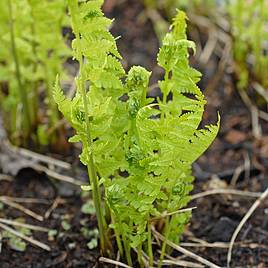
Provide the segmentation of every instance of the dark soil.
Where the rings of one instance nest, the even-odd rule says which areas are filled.
[[[40,249],[29,244],[24,252],[15,251],[8,246],[6,238],[2,239],[2,250],[0,256],[0,268],[42,268],[53,267],[57,268],[90,267],[106,267],[98,262],[99,254],[99,249],[88,250],[87,244],[90,239],[83,236],[82,231],[83,226],[91,230],[96,229],[96,219],[94,215],[88,215],[81,212],[82,203],[89,197],[82,197],[79,187],[50,179],[43,173],[38,172],[31,168],[23,167],[11,181],[0,180],[0,196],[43,199],[43,203],[23,203],[22,205],[43,216],[51,206],[56,199],[60,201],[49,217],[43,221],[39,221],[9,206],[5,205],[0,211],[0,218],[10,219],[23,218],[27,223],[57,230],[57,236],[48,238],[47,233],[32,231],[32,237],[46,244],[51,248],[50,252]],[[261,138],[255,139],[252,130],[251,115],[234,86],[232,74],[225,72],[212,91],[205,92],[208,103],[204,117],[205,123],[215,123],[217,116],[217,111],[221,113],[221,129],[217,139],[207,152],[198,161],[193,168],[196,179],[195,188],[193,194],[216,188],[232,188],[254,192],[263,192],[268,186],[267,172],[268,168],[268,129],[266,121],[259,121],[263,131]],[[109,17],[116,18],[112,29],[113,35],[122,36],[118,43],[119,48],[125,60],[123,65],[128,69],[133,65],[141,65],[153,71],[152,84],[162,75],[161,69],[156,66],[156,57],[159,45],[151,23],[145,16],[143,6],[137,1],[106,1],[105,10]],[[194,242],[196,238],[209,242],[229,242],[236,227],[255,200],[254,198],[229,195],[211,195],[193,201],[188,205],[197,207],[183,237],[182,242]],[[256,267],[261,268],[268,267],[268,201],[266,200],[257,209],[242,229],[236,241],[240,243],[233,249],[232,267]],[[186,247],[191,251],[209,260],[222,267],[226,266],[227,254],[227,248],[207,247]],[[204,79],[199,83],[202,87],[212,79],[217,70],[210,68],[216,68],[219,59],[213,54],[207,66],[197,66],[204,74]],[[85,171],[78,165],[74,165],[76,170],[68,171],[68,175],[84,181],[87,180]],[[244,167],[240,173],[235,177],[239,166]],[[0,174],[8,167],[0,167]],[[70,229],[66,228],[66,222],[70,225]],[[156,91],[148,94],[156,94]]]

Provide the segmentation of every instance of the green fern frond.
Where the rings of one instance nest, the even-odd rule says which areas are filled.
[[[72,103],[71,100],[67,99],[62,90],[60,86],[59,76],[57,76],[56,79],[55,86],[54,84],[53,96],[54,100],[58,106],[59,111],[60,111],[69,122],[71,122],[71,118],[70,109]]]
[[[186,146],[191,149],[186,151],[185,150],[185,154],[183,156],[183,160],[189,162],[187,163],[192,163],[198,159],[204,152],[209,146],[216,137],[219,130],[220,123],[220,119],[219,117],[217,125],[211,125],[205,126],[205,129],[197,130],[191,140],[189,146]],[[191,152],[191,153],[188,152],[192,151]]]

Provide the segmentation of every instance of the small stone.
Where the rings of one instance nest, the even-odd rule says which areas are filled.
[[[210,230],[209,237],[209,241],[212,242],[229,242],[234,231],[237,226],[238,223],[227,217],[221,217],[216,223],[211,231]]]

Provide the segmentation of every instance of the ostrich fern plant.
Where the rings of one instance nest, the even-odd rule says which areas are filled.
[[[87,187],[92,191],[98,222],[100,237],[100,246],[103,253],[110,250],[108,238],[109,229],[113,229],[121,256],[125,256],[128,264],[132,266],[131,249],[137,251],[139,264],[143,266],[142,250],[147,251],[152,266],[153,256],[151,226],[161,221],[165,238],[178,243],[179,237],[190,217],[190,213],[176,213],[185,206],[190,199],[189,193],[192,189],[193,177],[191,173],[191,164],[204,152],[214,139],[218,131],[219,124],[206,126],[205,129],[199,129],[205,103],[204,97],[196,84],[200,78],[200,73],[188,65],[189,49],[195,50],[195,44],[186,38],[186,15],[179,10],[173,22],[171,31],[166,35],[158,55],[158,63],[165,71],[165,78],[158,83],[164,97],[153,99],[146,97],[151,73],[142,67],[134,66],[126,74],[120,62],[121,58],[116,46],[116,40],[108,30],[112,21],[104,16],[101,10],[102,0],[87,1],[69,0],[68,2],[75,38],[72,45],[74,56],[80,64],[80,72],[76,80],[77,90],[74,99],[66,98],[57,80],[54,92],[54,98],[60,110],[76,131],[76,135],[71,138],[71,142],[82,142],[83,149],[79,159],[87,166],[91,185]],[[166,241],[163,241],[161,260],[166,250]],[[109,215],[104,215],[104,205],[109,208]],[[100,187],[104,189],[102,197]]]

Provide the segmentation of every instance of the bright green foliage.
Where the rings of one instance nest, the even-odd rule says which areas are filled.
[[[234,44],[233,51],[237,70],[236,70],[240,80],[239,87],[243,88],[247,87],[250,73],[261,84],[266,88],[268,88],[268,56],[267,49],[268,32],[267,28],[268,14],[268,2],[265,0],[252,0],[248,1],[240,0],[233,0],[229,6],[229,12],[232,20],[232,32],[234,39]]]
[[[66,4],[64,0],[43,1],[35,0],[4,0],[0,2],[0,62],[1,106],[3,109],[5,125],[10,137],[13,142],[18,144],[25,143],[30,138],[36,140],[38,134],[39,142],[44,143],[48,142],[49,138],[45,132],[49,128],[53,128],[58,119],[58,113],[53,100],[52,93],[53,84],[57,73],[61,71],[62,65],[70,53],[61,33],[63,25],[68,25],[66,18]],[[46,114],[43,115],[39,105],[45,101],[45,108]],[[45,99],[41,99],[40,94],[42,90],[45,90]]]
[[[54,92],[54,97],[60,110],[76,131],[76,135],[70,141],[83,143],[83,150],[79,159],[92,170],[96,169],[99,178],[98,185],[103,184],[105,195],[103,199],[109,207],[112,221],[110,227],[114,229],[119,250],[125,255],[130,266],[131,264],[130,248],[138,250],[138,259],[142,263],[141,250],[146,250],[152,264],[152,240],[150,228],[154,218],[161,218],[163,214],[175,212],[173,216],[164,218],[166,238],[177,242],[190,216],[189,213],[176,213],[176,211],[186,206],[190,198],[189,193],[192,189],[193,176],[191,174],[191,164],[204,152],[214,139],[220,124],[207,126],[203,129],[199,129],[205,105],[204,97],[196,84],[200,78],[200,73],[188,65],[189,49],[195,49],[194,43],[186,39],[186,15],[179,11],[172,25],[172,31],[166,35],[158,55],[158,64],[165,69],[165,79],[158,82],[164,97],[156,99],[145,98],[151,73],[139,66],[133,66],[126,75],[119,61],[121,57],[117,50],[115,40],[108,30],[112,21],[104,17],[101,8],[103,1],[84,1],[78,6],[73,6],[70,2],[73,27],[76,37],[73,43],[74,57],[80,62],[80,74],[77,78],[77,92],[72,100],[65,97],[57,82]],[[91,189],[94,191],[94,181]],[[94,178],[90,177],[91,183]]]

